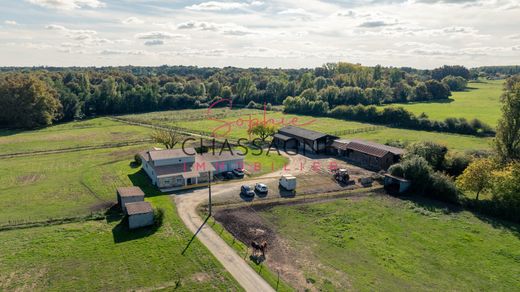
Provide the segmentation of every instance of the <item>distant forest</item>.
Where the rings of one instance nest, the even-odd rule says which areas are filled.
[[[0,126],[8,128],[33,128],[92,116],[206,107],[221,98],[232,99],[235,106],[258,107],[265,103],[272,105],[285,105],[289,112],[312,114],[324,114],[338,106],[365,106],[391,103],[448,99],[452,91],[464,90],[467,81],[486,72],[475,73],[462,66],[446,66],[432,70],[419,70],[411,68],[369,67],[348,63],[330,63],[314,69],[275,69],[255,68],[243,69],[230,67],[222,68],[201,68],[192,66],[124,67],[85,68],[81,67],[59,68],[42,67],[24,68],[2,67],[0,73]]]

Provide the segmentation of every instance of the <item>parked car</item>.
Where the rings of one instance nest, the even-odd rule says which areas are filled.
[[[260,193],[266,193],[268,192],[268,188],[265,184],[259,183],[258,182],[255,186],[255,190]]]
[[[249,197],[253,197],[255,196],[255,192],[254,192],[252,187],[248,185],[242,185],[241,188],[241,195]]]
[[[241,178],[245,177],[244,176],[244,169],[240,168],[237,168],[232,171],[235,176]]]
[[[223,178],[227,180],[233,179],[234,177],[234,176],[233,172],[229,171],[227,173],[226,171],[223,175]]]

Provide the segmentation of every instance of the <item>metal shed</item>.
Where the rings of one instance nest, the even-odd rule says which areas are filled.
[[[132,203],[126,203],[126,211],[128,218],[129,229],[134,229],[142,227],[149,226],[154,224],[154,215],[152,207],[149,202],[136,202]]]

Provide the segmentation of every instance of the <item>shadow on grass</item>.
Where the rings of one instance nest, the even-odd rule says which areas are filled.
[[[120,243],[129,241],[144,238],[152,235],[160,228],[156,224],[149,226],[135,229],[131,230],[128,227],[128,221],[127,217],[124,217],[119,224],[116,225],[112,230],[113,237],[115,243]]]
[[[152,197],[165,195],[165,194],[161,192],[158,188],[151,184],[151,182],[147,175],[143,169],[141,169],[133,174],[129,174],[128,176],[133,185],[141,188],[146,195],[146,197]]]
[[[0,129],[0,137],[5,137],[14,135],[25,132],[29,132],[30,130],[25,131],[21,130]]]

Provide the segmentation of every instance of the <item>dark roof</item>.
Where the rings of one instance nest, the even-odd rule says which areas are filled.
[[[152,205],[148,202],[132,202],[134,203],[129,203],[125,204],[127,214],[130,215],[145,214],[153,212]]]
[[[187,148],[185,149],[173,149],[159,150],[155,150],[149,151],[149,154],[152,161],[158,160],[175,158],[193,156],[186,153],[195,153],[195,149],[193,148]]]
[[[200,155],[195,155],[195,162],[185,163],[181,163],[169,165],[161,166],[151,166],[154,170],[157,176],[172,175],[178,174],[180,175],[190,173],[189,177],[199,177],[198,173],[201,172],[216,171],[210,161],[206,161],[205,158]]]
[[[291,139],[296,139],[279,133],[275,133],[277,134],[274,134],[274,138],[284,141],[289,141]]]
[[[133,186],[131,187],[121,187],[117,188],[117,193],[122,197],[144,197],[145,195],[143,191],[138,187]]]
[[[362,140],[335,140],[331,146],[337,149],[344,150],[348,149],[364,153],[370,155],[378,157],[384,157],[387,153],[391,153],[394,155],[402,155],[405,151],[402,149],[390,146]]]
[[[202,156],[205,160],[211,163],[212,162],[230,161],[231,160],[244,159],[244,155],[242,155],[242,152],[238,151],[231,152],[229,151],[222,151],[222,153],[221,154],[219,149],[216,149],[215,154],[213,154],[212,150],[211,152],[203,153]]]
[[[287,134],[306,139],[311,140],[316,140],[325,137],[330,136],[330,135],[323,133],[298,127],[292,126],[287,126],[282,128],[278,131],[278,133],[283,135],[287,135]]]

